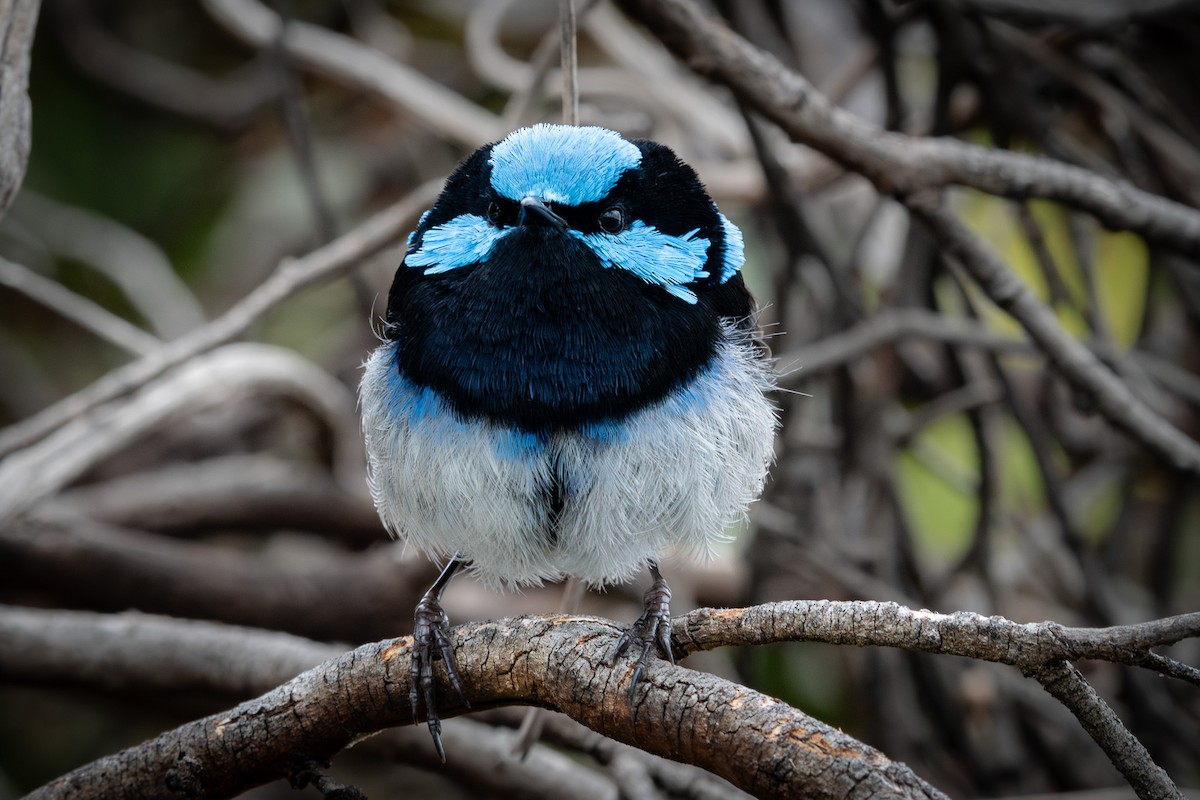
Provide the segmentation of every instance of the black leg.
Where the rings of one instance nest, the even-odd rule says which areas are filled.
[[[629,691],[630,702],[632,703],[637,687],[649,663],[651,652],[656,647],[662,657],[674,663],[670,639],[670,605],[671,591],[659,570],[657,562],[649,560],[648,567],[654,580],[644,596],[644,609],[642,614],[621,636],[613,652],[612,661],[616,661],[632,646],[640,650]]]
[[[445,763],[445,754],[441,738],[441,722],[437,712],[433,664],[434,658],[440,656],[445,664],[449,679],[460,700],[467,705],[455,663],[449,635],[449,620],[440,603],[441,595],[455,573],[464,563],[464,559],[457,553],[449,562],[434,583],[417,604],[415,612],[414,644],[410,673],[410,700],[414,717],[418,717],[422,698],[426,709],[428,727],[440,758]]]

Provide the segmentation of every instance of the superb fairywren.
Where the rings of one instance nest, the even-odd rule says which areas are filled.
[[[360,401],[373,499],[387,528],[448,564],[417,607],[411,698],[415,715],[423,699],[436,746],[442,753],[432,671],[435,652],[444,658],[452,683],[461,692],[439,596],[462,564],[489,586],[519,587],[573,576],[594,587],[628,580],[645,564],[654,578],[642,615],[616,644],[614,660],[631,647],[639,655],[632,683],[635,688],[655,647],[669,659],[669,591],[656,562],[668,548],[701,551],[720,538],[760,491],[772,453],[776,414],[764,396],[774,380],[756,331],[753,302],[739,273],[744,261],[742,234],[716,207],[692,169],[661,143],[623,138],[607,128],[542,125],[522,129],[471,154],[450,176],[441,195],[413,232],[389,294],[383,343],[366,362]]]

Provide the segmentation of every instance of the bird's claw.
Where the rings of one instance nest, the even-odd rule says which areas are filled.
[[[638,619],[623,633],[615,646],[610,660],[613,664],[631,647],[638,653],[634,671],[629,690],[629,701],[633,703],[637,687],[648,667],[652,651],[656,648],[660,656],[674,664],[674,659],[670,639],[670,604],[671,590],[656,568],[652,567],[654,581],[644,596],[644,610]]]
[[[414,718],[419,718],[421,701],[426,709],[427,724],[440,760],[445,763],[445,753],[441,738],[441,720],[437,713],[436,688],[433,670],[433,661],[439,657],[444,662],[450,683],[462,703],[468,706],[454,658],[449,632],[449,620],[437,597],[427,593],[418,604],[415,613],[414,644],[410,669],[410,701]]]

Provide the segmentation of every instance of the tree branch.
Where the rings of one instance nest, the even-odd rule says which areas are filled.
[[[76,611],[33,609],[0,605],[0,679],[8,683],[73,685],[108,690],[200,690],[214,695],[240,697],[260,693],[343,653],[346,648],[275,631],[127,611],[116,615]]]
[[[318,413],[334,431],[334,472],[340,477],[361,477],[359,439],[353,420],[354,397],[341,383],[310,362],[287,349],[254,343],[237,343],[192,359],[124,404],[113,404],[88,418],[75,420],[65,425],[44,440],[0,462],[0,522],[9,521],[56,492],[123,447],[183,415],[230,401],[231,396],[282,395],[293,399]],[[133,365],[153,360],[160,350]]]
[[[943,251],[963,265],[994,303],[1017,319],[1041,349],[1071,383],[1095,398],[1099,411],[1112,423],[1153,449],[1179,469],[1200,473],[1200,445],[1157,414],[1134,394],[1126,384],[1085,347],[1067,334],[1048,307],[1042,303],[1012,269],[950,213],[941,208],[939,199],[929,194],[906,197],[906,204],[929,226],[943,246]]]
[[[1183,795],[1163,769],[1154,763],[1146,749],[1138,739],[1132,735],[1108,704],[1101,698],[1073,665],[1065,661],[1056,661],[1030,673],[1047,691],[1071,711],[1091,737],[1097,742],[1143,800],[1183,800]]]
[[[135,356],[142,356],[153,351],[162,344],[161,340],[89,299],[68,289],[60,283],[44,276],[24,266],[0,257],[0,284],[9,287],[51,311],[59,314],[111,344]]]
[[[36,511],[37,516],[85,518],[119,527],[184,536],[222,529],[275,530],[285,528],[316,532],[359,549],[386,542],[388,536],[365,490],[339,485],[326,470],[309,463],[262,455],[233,455],[186,463],[165,464],[149,470],[75,488],[57,496]]]
[[[178,691],[184,687],[216,697],[237,700],[264,693],[308,669],[342,654],[345,648],[260,629],[130,612],[106,614],[0,606],[0,681],[19,684],[50,685],[117,692]],[[421,726],[393,728],[356,745],[385,759],[447,772],[468,787],[510,796],[590,800],[616,800],[619,774],[611,779],[572,755],[536,745],[523,761],[511,758],[515,732],[496,727],[496,723],[514,727],[523,712],[513,708],[483,713],[484,722],[461,718],[447,721],[442,736],[455,758],[443,765]],[[591,731],[564,716],[547,715],[547,735],[569,751],[593,758],[600,765],[631,760],[678,796],[707,800],[732,800],[746,796],[727,783],[698,768],[659,758]]]
[[[406,112],[470,149],[501,137],[505,132],[498,117],[413,69],[350,37],[303,22],[289,21],[284,43],[288,54],[298,65],[359,89],[371,92],[394,102]],[[274,43],[281,22],[277,14],[254,0],[204,0],[203,5],[216,20],[237,36],[256,48],[265,49]]]
[[[526,703],[556,709],[599,732],[658,755],[700,766],[759,796],[790,797],[941,796],[903,766],[779,702],[718,678],[657,661],[632,707],[626,705],[629,664],[607,662],[617,625],[592,617],[526,617],[457,627],[454,636],[456,657],[471,709]],[[673,622],[673,643],[679,655],[722,646],[792,641],[895,647],[988,660],[1020,667],[1072,710],[1144,797],[1178,797],[1168,777],[1130,743],[1132,738],[1092,688],[1065,673],[1073,659],[1102,659],[1140,665],[1151,648],[1200,636],[1200,612],[1140,624],[1101,629],[1068,628],[1051,622],[1026,624],[964,612],[947,615],[878,602],[793,601],[732,610],[700,609]],[[106,775],[121,774],[128,797],[161,796],[164,785],[186,783],[218,798],[285,775],[297,756],[325,760],[361,736],[384,727],[414,723],[408,701],[410,638],[368,644],[319,666],[255,700],[81,768],[34,793],[30,797],[97,797],[111,791]],[[87,615],[0,608],[0,662],[5,680],[64,680],[108,686],[137,656],[127,647],[86,646],[90,638],[120,629],[150,649],[150,665],[196,685],[237,687],[235,665],[278,648],[248,645],[250,633],[232,629],[225,660],[216,665],[152,645],[159,638],[218,636],[201,623],[178,624],[140,615],[125,615],[98,624]],[[289,675],[330,649],[275,634],[283,653],[262,677]],[[452,693],[439,672],[440,696],[450,700]],[[451,704],[443,710],[449,717],[469,709]],[[133,666],[134,676],[149,667]]]
[[[944,655],[954,655],[1007,664],[1030,672],[1062,660],[1103,660],[1146,667],[1150,649],[1200,637],[1200,611],[1137,624],[1104,628],[1070,628],[1053,622],[1017,623],[998,616],[986,616],[964,611],[947,614],[913,609],[891,602],[818,600],[777,602],[741,609],[699,609],[673,621],[672,640],[679,656],[724,646],[755,645],[786,641],[815,641],[844,645],[893,647]]]
[[[673,623],[673,645],[683,654],[716,646],[791,641],[815,641],[862,646],[886,646],[981,659],[1015,666],[1041,683],[1048,692],[1067,707],[1143,799],[1183,797],[1167,775],[1109,707],[1068,662],[1083,659],[1098,659],[1157,668],[1150,648],[1200,636],[1200,611],[1140,624],[1096,629],[1067,628],[1052,622],[1022,624],[963,611],[948,615],[923,610],[915,611],[893,603],[813,601],[793,601],[732,610],[700,609]],[[1189,678],[1175,670],[1175,677]]]
[[[704,767],[757,796],[823,798],[944,797],[904,766],[887,760],[882,754],[780,702],[720,678],[657,661],[639,689],[633,706],[628,705],[628,682],[633,672],[630,662],[608,663],[619,627],[592,617],[521,618],[455,628],[455,654],[467,699],[475,709],[502,704],[531,704],[556,709],[597,731],[655,754]],[[112,775],[120,775],[123,798],[160,797],[170,791],[202,793],[205,797],[228,797],[247,788],[289,775],[297,758],[325,761],[360,737],[386,727],[414,722],[408,700],[411,638],[368,644],[304,673],[276,689],[231,710],[181,726],[154,739],[78,769],[29,794],[29,798],[110,796]],[[446,717],[464,713],[467,709],[452,702],[441,710]],[[440,695],[447,701],[453,696],[439,671]]]

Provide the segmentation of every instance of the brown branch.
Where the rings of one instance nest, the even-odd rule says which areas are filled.
[[[876,752],[774,700],[720,679],[657,661],[631,709],[626,704],[629,664],[606,661],[618,626],[592,617],[522,617],[455,628],[456,656],[472,708],[527,703],[555,708],[601,733],[659,755],[701,766],[760,796],[861,796],[881,790],[897,796],[940,796],[937,792]],[[1067,705],[1130,778],[1142,797],[1175,797],[1169,779],[1134,749],[1127,731],[1090,687],[1063,676],[1064,663],[1093,658],[1140,664],[1149,649],[1200,636],[1200,613],[1105,629],[1066,628],[1051,622],[1028,624],[963,612],[948,615],[877,602],[794,601],[733,610],[700,609],[673,622],[673,642],[679,655],[720,646],[792,641],[896,647],[989,660],[1019,667]],[[409,639],[373,643],[326,663],[232,711],[189,724],[136,747],[81,768],[30,796],[99,796],[112,791],[105,776],[120,775],[128,797],[155,796],[168,780],[202,787],[209,797],[227,796],[249,786],[283,776],[297,757],[328,759],[356,737],[380,728],[413,722],[408,703]],[[82,683],[122,680],[131,651],[98,644],[95,653],[78,643],[121,627],[129,640],[144,644],[165,673],[212,688],[234,680],[223,670],[254,659],[255,650],[284,653],[264,675],[287,675],[327,649],[287,637],[255,649],[249,632],[234,630],[220,677],[206,679],[213,664],[151,647],[156,637],[194,634],[197,640],[219,635],[197,622],[192,630],[170,630],[174,622],[127,614],[99,624],[83,613],[50,625],[40,617],[64,618],[62,613],[0,608],[0,676],[7,680],[66,679],[77,669]],[[445,709],[450,716],[468,710],[454,705]],[[449,687],[442,683],[439,696],[450,700]]]
[[[1200,611],[1137,624],[1102,628],[1069,628],[1053,622],[1017,623],[1001,617],[965,612],[947,614],[907,608],[891,602],[822,600],[777,602],[741,609],[698,609],[672,623],[673,644],[679,656],[724,646],[755,645],[786,641],[815,641],[845,645],[894,647],[944,655],[956,655],[1011,665],[1030,672],[1061,660],[1102,660],[1144,666],[1151,648],[1200,637]]]
[[[154,242],[121,223],[89,209],[68,205],[26,189],[9,213],[52,257],[77,261],[91,268],[115,284],[156,336],[161,339],[173,339],[203,324],[205,314],[196,296],[178,275],[164,251]]]
[[[111,404],[87,418],[71,421],[40,442],[0,462],[0,521],[11,521],[103,461],[183,415],[229,402],[231,397],[265,395],[284,396],[316,412],[332,431],[334,469],[347,485],[361,486],[361,456],[358,433],[353,421],[353,396],[342,383],[290,350],[256,343],[236,343],[198,356],[154,382],[127,402]]]
[[[783,357],[799,366],[797,370],[782,377],[783,386],[789,387],[867,355],[876,348],[910,339],[928,339],[966,348],[1027,354],[1036,351],[1028,340],[993,333],[977,323],[954,320],[920,308],[894,308],[882,310],[859,323],[813,342],[789,349]]]
[[[424,585],[431,579],[430,566],[425,560],[399,561],[389,547],[353,554],[327,553],[318,564],[297,563],[264,553],[244,553],[209,543],[172,540],[80,519],[49,522],[23,522],[0,529],[0,561],[7,565],[7,575],[0,596],[11,600],[30,592],[67,604],[105,610],[129,608],[282,630],[327,640],[366,641],[403,630]]]
[[[1031,340],[999,333],[975,322],[954,319],[919,307],[884,308],[852,326],[817,340],[780,351],[780,359],[798,366],[780,377],[782,386],[790,388],[869,354],[877,348],[915,339],[941,342],[958,347],[1000,354],[1036,355],[1041,352]],[[1135,365],[1158,386],[1192,403],[1200,403],[1200,383],[1195,376],[1179,368],[1164,358],[1144,349],[1135,349],[1124,355],[1102,344],[1093,344],[1089,347],[1098,359],[1114,363],[1123,371]],[[1142,386],[1138,390],[1144,395],[1149,387]]]
[[[1145,747],[1125,726],[1105,701],[1101,698],[1073,665],[1065,661],[1055,661],[1031,673],[1051,695],[1057,699],[1073,713],[1082,726],[1103,749],[1142,800],[1183,800],[1183,795],[1163,769],[1154,763]]]
[[[368,91],[394,102],[407,114],[419,119],[443,135],[471,149],[501,137],[504,132],[500,119],[485,109],[413,69],[350,37],[305,22],[289,21],[285,44],[289,55],[298,66],[361,90]],[[254,47],[265,49],[275,41],[281,23],[277,14],[254,0],[204,0],[203,5],[211,16],[235,35]]]
[[[324,661],[341,656],[343,648],[272,631],[132,612],[106,614],[0,606],[0,682],[144,694],[157,690],[176,692],[183,688],[234,701],[264,693]],[[523,711],[513,708],[481,713],[482,722],[461,718],[447,721],[442,735],[454,759],[444,765],[430,745],[427,732],[420,726],[393,728],[356,745],[356,752],[367,751],[386,759],[446,772],[462,785],[507,796],[617,800],[616,786],[600,772],[555,749],[535,746],[523,761],[511,758],[515,733],[493,725],[515,726]],[[679,796],[708,800],[730,800],[747,796],[725,782],[700,769],[660,758],[604,737],[561,715],[547,715],[547,734],[556,744],[605,766],[618,758],[638,762],[642,770]]]
[[[239,698],[258,694],[344,652],[345,648],[274,631],[134,612],[111,614],[77,611],[33,609],[0,605],[0,680],[7,683],[64,685],[116,691],[193,690],[220,696]]]
[[[111,344],[135,356],[143,356],[161,346],[162,341],[88,298],[72,291],[59,282],[44,276],[25,266],[0,257],[0,283],[51,311],[60,315]]]
[[[951,139],[918,138],[885,131],[833,105],[804,78],[704,14],[690,0],[621,0],[620,6],[644,24],[696,72],[730,87],[740,98],[791,135],[870,179],[882,193],[901,196],[924,190],[963,185],[1011,198],[1043,197],[1090,212],[1107,226],[1135,231],[1150,240],[1176,249],[1187,256],[1200,256],[1200,212],[1122,182],[1056,160],[979,147]]]
[[[1111,709],[1077,673],[1070,660],[1097,659],[1157,668],[1151,648],[1200,637],[1200,611],[1139,624],[1096,629],[1069,628],[1050,622],[1024,624],[962,611],[948,615],[923,610],[915,611],[893,603],[813,601],[791,601],[733,610],[700,609],[673,623],[673,643],[680,654],[721,646],[788,641],[819,641],[860,646],[888,646],[940,654],[957,655],[1012,665],[1036,679],[1071,711],[1143,800],[1181,797],[1178,789]],[[1175,670],[1174,676],[1189,678]]]
[[[788,798],[943,797],[904,766],[887,760],[882,754],[780,702],[727,681],[660,661],[653,666],[631,707],[627,698],[632,665],[625,661],[610,666],[608,657],[619,630],[613,623],[590,617],[522,618],[455,628],[455,652],[467,699],[475,709],[500,704],[532,704],[557,709],[597,731],[661,756],[696,764],[761,797]],[[297,758],[324,761],[360,737],[385,727],[414,723],[408,700],[411,638],[368,644],[304,673],[280,687],[235,709],[184,725],[144,743],[75,770],[30,794],[30,798],[111,796],[119,779],[123,798],[160,797],[173,790],[226,798],[247,788],[289,775]],[[443,709],[446,717],[464,713],[439,675],[439,695],[452,703]]]

